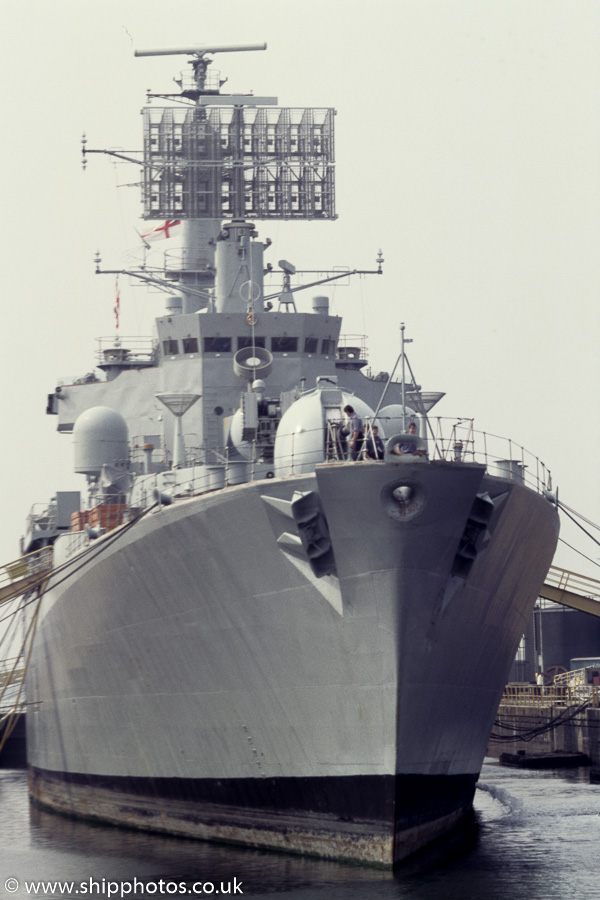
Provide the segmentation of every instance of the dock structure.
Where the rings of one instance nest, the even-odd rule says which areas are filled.
[[[527,747],[526,758],[544,757],[549,759],[568,756],[573,759],[586,757],[596,766],[600,764],[600,684],[587,682],[587,668],[557,674],[552,684],[513,683],[505,687],[488,748],[488,756],[524,758],[523,748]],[[539,596],[569,608],[600,617],[600,581],[552,565],[540,592]]]
[[[516,753],[500,753],[500,764],[509,767],[529,769],[542,769],[571,768],[590,765],[590,760],[588,756],[578,751],[559,751],[536,753],[531,753],[521,750]]]
[[[518,754],[525,749],[528,756],[534,755],[584,754],[595,768],[600,766],[600,707],[580,697],[564,695],[558,698],[558,689],[523,685],[518,688],[532,687],[528,700],[524,691],[518,697],[512,685],[506,689],[493,726],[487,752],[488,756],[498,758],[503,754]]]
[[[509,683],[504,690],[488,748],[488,755],[492,757],[514,757],[521,761],[544,757],[550,762],[561,757],[573,759],[587,757],[595,767],[600,765],[600,685],[589,681],[585,669],[556,673],[552,684]],[[576,611],[584,612],[596,617],[600,617],[600,581],[556,566],[551,566],[539,594],[540,597]]]

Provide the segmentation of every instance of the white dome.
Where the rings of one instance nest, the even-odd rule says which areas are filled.
[[[253,441],[243,440],[244,422],[244,414],[240,407],[231,418],[229,433],[230,439],[238,452],[247,459],[251,459],[253,454]]]
[[[120,414],[108,407],[92,407],[81,414],[75,422],[73,433],[74,440],[75,472],[90,475],[99,475],[103,465],[119,466],[125,463],[129,456],[129,441],[127,424]]]
[[[325,461],[325,451],[327,436],[327,421],[347,425],[347,417],[343,410],[346,405],[351,405],[363,421],[368,417],[373,418],[373,410],[360,398],[337,389],[325,389],[316,390],[301,397],[291,405],[282,417],[277,430],[275,445],[275,470],[277,476],[282,476],[312,472],[317,464]]]

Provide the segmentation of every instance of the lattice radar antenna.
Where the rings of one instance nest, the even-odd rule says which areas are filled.
[[[144,147],[141,159],[111,150],[89,149],[84,135],[83,143],[84,166],[88,153],[104,153],[142,166],[143,219],[152,220],[181,220],[190,228],[203,228],[202,220],[325,220],[335,219],[334,138],[334,108],[277,108],[278,98],[239,94],[220,94],[221,80],[208,84],[207,69],[213,60],[205,58],[211,53],[265,50],[266,43],[201,45],[133,51],[136,57],[176,55],[192,55],[193,78],[189,86],[178,80],[180,94],[149,94],[149,97],[177,97],[181,103],[163,107],[147,106],[142,110],[144,121]],[[347,270],[292,289],[288,272],[284,269],[284,304],[294,309],[292,292],[352,274],[381,274],[383,258],[380,250],[376,270]],[[149,273],[118,270],[172,292],[173,288]],[[208,285],[202,277],[195,286],[189,277],[184,290],[189,294],[205,295]],[[101,270],[97,259],[97,273],[112,273],[116,270]]]

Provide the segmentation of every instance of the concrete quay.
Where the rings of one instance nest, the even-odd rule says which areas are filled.
[[[573,705],[557,704],[550,701],[545,703],[542,695],[534,706],[501,704],[498,712],[488,747],[487,755],[498,759],[502,753],[516,753],[525,750],[528,755],[536,753],[576,752],[587,754],[593,766],[600,766],[600,707],[584,706],[575,701]]]

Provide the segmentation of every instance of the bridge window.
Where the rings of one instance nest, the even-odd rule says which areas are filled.
[[[254,346],[256,347],[265,348],[265,336],[255,336],[253,341],[252,336],[239,336],[237,342],[238,350],[243,349]]]
[[[183,339],[183,353],[198,353],[198,342],[197,338],[193,337],[188,337]]]
[[[217,352],[221,353],[230,352],[232,348],[232,339],[229,337],[223,337],[219,336],[217,337],[205,337],[203,345],[206,353],[212,352],[213,353]]]
[[[335,354],[336,350],[336,344],[335,340],[329,339],[322,339],[322,348],[321,350],[322,354],[326,354],[331,355]]]
[[[178,341],[170,339],[163,341],[163,351],[165,356],[172,355],[177,355],[179,351],[178,348]]]
[[[274,352],[297,352],[298,337],[292,337],[284,336],[282,337],[271,337],[271,350]]]
[[[309,353],[316,353],[318,349],[318,338],[310,337],[305,338],[304,352]]]

